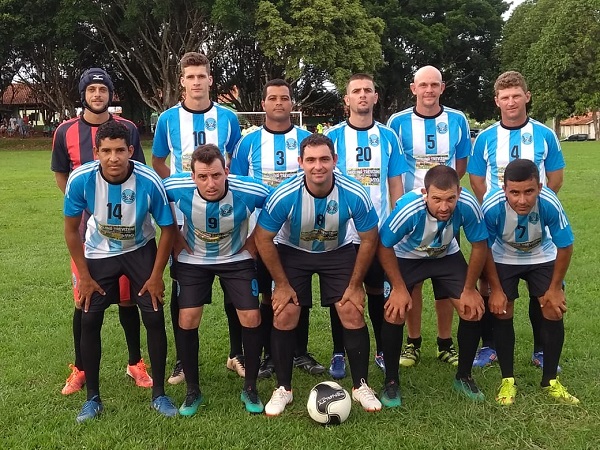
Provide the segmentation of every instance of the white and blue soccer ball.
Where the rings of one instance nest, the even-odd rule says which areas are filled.
[[[308,398],[307,409],[309,414],[312,419],[321,424],[326,424],[335,425],[343,423],[349,417],[352,402],[349,393],[337,383],[332,381],[325,381],[319,383],[312,388]]]

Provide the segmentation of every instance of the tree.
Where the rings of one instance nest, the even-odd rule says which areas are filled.
[[[443,102],[466,111],[475,118],[482,120],[493,115],[494,106],[491,100],[491,86],[497,74],[499,65],[496,48],[501,36],[503,22],[502,15],[509,7],[504,0],[415,0],[385,1],[365,0],[365,5],[370,14],[385,19],[386,28],[382,39],[385,65],[375,73],[381,106],[380,119],[384,120],[392,113],[413,104],[409,85],[416,70],[425,65],[434,65],[442,71],[446,85]]]
[[[502,46],[503,66],[520,70],[527,79],[533,94],[532,107],[532,114],[541,120],[552,118],[560,119],[575,113],[584,113],[591,110],[596,112],[600,107],[600,50],[597,44],[600,40],[600,3],[596,0],[564,0],[559,3],[549,0],[539,0],[535,2],[528,2],[518,7],[507,23],[506,36]],[[594,125],[598,127],[597,118]],[[597,136],[600,128],[596,128]],[[518,51],[512,52],[513,47]]]

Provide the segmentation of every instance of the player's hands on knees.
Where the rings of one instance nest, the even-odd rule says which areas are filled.
[[[560,320],[565,312],[567,311],[565,294],[562,289],[553,290],[549,288],[544,295],[539,298],[540,306],[541,306],[544,317],[550,320]]]
[[[180,231],[175,234],[173,245],[173,255],[177,261],[180,253],[184,250],[190,255],[193,255],[193,251],[189,245]]]
[[[490,312],[496,315],[501,315],[506,314],[508,302],[508,300],[506,296],[502,290],[493,290],[490,292],[488,305],[489,305]]]
[[[348,286],[344,292],[343,296],[339,302],[340,306],[344,306],[348,302],[354,305],[361,315],[364,314],[364,310],[365,298],[366,294],[364,288],[362,284],[358,286]]]
[[[164,281],[162,276],[151,276],[145,283],[142,288],[138,294],[140,296],[144,295],[147,291],[149,295],[150,295],[154,311],[158,311],[158,304],[164,304],[164,298],[165,288]]]
[[[80,309],[83,308],[84,312],[88,312],[92,297],[95,291],[102,295],[106,295],[105,291],[100,286],[94,279],[90,278],[80,278],[78,287],[79,293],[79,298],[75,305]]]
[[[275,284],[275,287],[272,293],[271,303],[273,310],[274,316],[278,316],[282,312],[285,307],[291,300],[295,305],[299,305],[299,303],[296,292],[294,290],[289,284],[281,284],[279,285]]]
[[[473,288],[465,288],[461,294],[458,304],[458,310],[459,316],[465,320],[474,321],[481,320],[485,310],[485,307],[483,299],[478,291]]]
[[[388,299],[384,306],[386,320],[391,323],[396,323],[400,324],[404,322],[406,312],[412,308],[412,299],[406,288],[402,287],[403,288],[392,288]]]

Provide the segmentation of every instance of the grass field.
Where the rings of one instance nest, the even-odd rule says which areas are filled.
[[[514,407],[498,407],[493,400],[501,376],[497,367],[473,372],[487,399],[483,404],[471,404],[450,390],[454,370],[435,360],[435,334],[432,299],[426,302],[424,322],[422,364],[400,374],[404,407],[369,415],[355,405],[347,422],[339,427],[321,427],[310,420],[304,407],[311,386],[327,376],[315,377],[294,371],[295,402],[281,417],[249,416],[238,399],[242,381],[224,367],[229,345],[221,297],[217,289],[214,304],[206,308],[201,331],[201,382],[208,404],[193,418],[164,419],[149,409],[150,392],[135,387],[125,374],[127,353],[115,306],[107,311],[103,332],[101,387],[105,411],[100,420],[79,426],[74,419],[86,397],[83,392],[66,397],[59,394],[67,374],[67,364],[73,361],[71,335],[72,299],[67,251],[62,234],[62,200],[49,167],[50,139],[0,140],[0,312],[0,449],[66,448],[181,449],[193,448],[272,449],[398,449],[600,449],[600,370],[598,260],[594,245],[598,233],[596,189],[600,186],[600,144],[589,142],[563,144],[567,167],[561,198],[569,214],[576,236],[575,253],[567,279],[566,340],[562,360],[562,381],[581,401],[581,406],[571,407],[553,403],[539,392],[540,371],[529,364],[532,346],[526,301],[518,300],[515,322],[517,338],[516,369],[519,391]],[[329,361],[331,345],[327,312],[319,306],[312,311],[310,349],[323,364]],[[262,400],[266,402],[275,386],[273,379],[258,382]],[[184,398],[185,386],[167,386],[167,392],[179,405]],[[370,385],[379,391],[384,375],[371,364]],[[169,333],[169,370],[173,363],[174,345]],[[348,377],[341,383],[348,389],[352,386]]]

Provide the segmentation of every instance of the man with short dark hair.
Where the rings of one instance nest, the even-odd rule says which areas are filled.
[[[305,139],[300,146],[299,164],[303,171],[279,185],[270,196],[259,217],[254,234],[260,255],[274,280],[272,303],[274,314],[271,342],[278,387],[265,407],[265,413],[270,416],[279,416],[293,399],[291,382],[295,342],[295,329],[298,323],[301,308],[312,305],[312,278],[314,273],[319,274],[322,306],[336,307],[344,329],[344,342],[350,363],[353,382],[352,397],[367,411],[378,411],[382,405],[368,386],[369,336],[364,319],[364,276],[372,260],[377,244],[377,214],[367,193],[358,181],[334,171],[337,160],[332,140],[322,135],[314,134]],[[357,253],[347,232],[352,220],[361,239],[361,245]],[[273,240],[277,236],[278,246]]]
[[[483,401],[484,397],[471,376],[471,368],[480,334],[480,320],[484,311],[483,299],[476,289],[477,280],[483,269],[487,253],[487,233],[482,213],[476,198],[465,189],[461,188],[457,171],[445,165],[438,165],[428,170],[424,179],[424,187],[407,193],[398,201],[395,208],[380,229],[380,240],[378,255],[389,282],[382,335],[386,371],[385,384],[380,397],[383,404],[388,407],[397,407],[401,405],[398,368],[406,312],[411,306],[411,293],[415,286],[427,279],[431,279],[436,300],[450,299],[460,317],[458,331],[459,358],[453,389],[473,401]],[[462,227],[472,247],[468,267],[456,241],[456,237]]]
[[[64,204],[66,244],[79,273],[79,295],[76,302],[82,310],[81,351],[86,378],[87,398],[76,420],[81,423],[97,416],[104,410],[99,391],[99,376],[101,349],[101,331],[105,309],[119,301],[119,278],[124,275],[128,277],[135,292],[135,302],[139,306],[147,333],[148,349],[154,377],[152,389],[152,407],[162,415],[170,417],[177,414],[177,410],[165,394],[164,383],[167,343],[162,305],[164,294],[163,272],[168,260],[176,230],[173,224],[173,216],[160,178],[144,164],[129,160],[135,150],[130,143],[128,128],[116,121],[109,121],[99,127],[95,139],[94,151],[98,160],[83,165],[70,174],[66,187]],[[89,212],[91,217],[87,224],[85,252],[81,245],[79,228],[84,210]],[[157,250],[154,221],[161,227],[161,237]]]
[[[256,208],[261,208],[270,191],[268,187],[249,177],[230,175],[223,156],[218,147],[212,144],[201,145],[192,153],[190,162],[191,174],[179,173],[165,180],[165,186],[169,199],[184,214],[183,236],[178,234],[173,252],[180,291],[178,297],[180,304],[178,341],[187,387],[186,398],[179,410],[182,415],[189,416],[194,415],[203,400],[199,382],[198,363],[199,340],[198,333],[204,305],[211,303],[213,279],[218,275],[224,294],[225,302],[231,302],[242,326],[242,343],[245,353],[245,372],[244,387],[240,397],[249,413],[261,413],[264,408],[258,394],[256,383],[259,365],[261,345],[258,294],[258,285],[255,263],[256,249],[252,235],[248,236],[248,226],[249,218]]]
[[[188,52],[183,55],[180,61],[181,76],[180,81],[184,91],[182,101],[165,111],[159,116],[155,131],[152,150],[152,166],[163,179],[181,172],[187,173],[191,171],[191,155],[199,145],[215,144],[224,155],[231,156],[237,143],[241,137],[240,127],[236,114],[231,110],[210,100],[210,91],[213,81],[210,71],[210,62],[206,56],[197,52]],[[234,371],[243,377],[245,372],[240,327],[236,312],[230,302],[225,305],[230,331],[230,350],[227,360],[227,368]],[[172,265],[171,269],[172,285],[170,309],[174,335],[177,342],[179,312],[177,296],[177,277]],[[178,349],[177,360],[168,381],[172,384],[181,383],[185,378]],[[183,224],[183,217],[180,212],[176,211],[179,226]],[[166,160],[170,155],[170,168],[166,164]]]
[[[489,280],[501,284],[503,295],[491,295],[488,307],[494,316],[493,330],[495,346],[502,375],[502,381],[496,400],[501,405],[514,404],[516,393],[514,370],[514,356],[515,334],[513,322],[514,302],[519,297],[518,286],[521,279],[526,281],[530,295],[536,298],[541,307],[542,315],[540,335],[545,357],[541,386],[550,397],[569,404],[576,404],[580,401],[570,394],[557,378],[558,364],[564,341],[564,329],[563,316],[567,309],[563,286],[573,250],[574,237],[565,212],[560,202],[552,190],[542,185],[537,165],[528,159],[515,159],[506,166],[502,189],[493,189],[483,202],[483,210],[488,231],[491,250],[486,268]]]
[[[90,68],[81,75],[78,87],[83,108],[81,116],[62,122],[54,133],[51,162],[51,169],[55,175],[57,185],[64,195],[68,176],[76,168],[95,159],[94,144],[96,134],[99,126],[113,120],[127,127],[131,144],[135,150],[131,158],[145,164],[145,160],[138,131],[134,124],[128,120],[109,113],[108,108],[114,95],[114,87],[111,78],[102,68]],[[133,378],[138,386],[148,388],[152,387],[152,379],[148,374],[140,350],[140,320],[138,310],[133,299],[138,292],[130,293],[130,283],[124,275],[120,280],[120,288],[119,319],[125,333],[129,356],[126,373]],[[73,337],[75,357],[74,363],[69,365],[71,372],[61,392],[65,395],[70,395],[82,389],[86,381],[80,349],[81,333],[81,309],[76,306],[73,315]],[[74,299],[77,303],[79,278],[76,265],[71,261]],[[84,212],[80,227],[81,243],[85,241],[86,224],[90,214]]]
[[[263,126],[245,135],[239,142],[234,152],[231,164],[231,174],[251,176],[265,184],[275,187],[285,180],[295,175],[299,170],[298,157],[301,142],[312,133],[292,124],[290,114],[292,110],[292,95],[290,85],[281,78],[268,81],[263,89],[262,107],[265,113],[265,122]],[[260,309],[261,313],[261,326],[263,333],[264,357],[259,370],[259,378],[269,378],[274,370],[271,354],[270,336],[273,320],[271,301],[272,278],[259,257],[257,262],[259,286],[262,297]],[[322,374],[326,370],[308,351],[309,323],[310,308],[306,307],[302,309],[297,331],[297,340],[294,365],[313,375]],[[251,219],[251,229],[256,224],[254,215]]]

